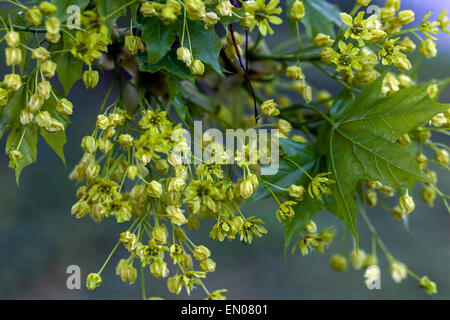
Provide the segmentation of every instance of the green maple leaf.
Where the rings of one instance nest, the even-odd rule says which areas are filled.
[[[337,182],[331,186],[333,196],[336,200],[336,214],[344,219],[357,239],[356,215],[357,211],[354,196],[357,184],[361,179],[378,180],[387,185],[396,188],[412,187],[418,181],[428,181],[427,177],[418,167],[417,163],[408,150],[396,142],[400,136],[427,122],[436,114],[448,109],[450,104],[441,104],[429,98],[427,91],[429,83],[415,87],[400,90],[386,97],[382,97],[381,90],[384,75],[365,88],[362,93],[353,100],[349,97],[346,102],[340,101],[340,112],[332,114],[328,121],[328,130],[323,130],[325,137],[318,137],[323,141],[327,141],[327,162],[328,170],[333,174],[329,177]]]

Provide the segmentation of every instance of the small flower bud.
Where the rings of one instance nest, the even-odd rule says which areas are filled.
[[[57,11],[57,7],[56,6],[52,4],[47,1],[42,1],[39,7],[40,12],[45,15],[55,15]]]
[[[241,181],[239,185],[239,188],[240,196],[245,199],[249,198],[254,192],[254,188],[253,185],[249,179],[244,179],[246,180]]]
[[[370,266],[374,265],[378,265],[378,259],[376,255],[374,254],[368,254],[364,260],[362,268],[366,269]]]
[[[280,205],[276,213],[278,221],[287,220],[293,220],[291,219],[295,216],[295,212],[292,206],[297,204],[296,202],[292,201],[286,201]]]
[[[39,110],[42,106],[44,102],[43,98],[39,95],[37,94],[33,94],[30,98],[27,106],[28,110],[33,113]]]
[[[420,194],[423,201],[429,205],[431,207],[433,207],[436,196],[436,194],[435,190],[431,187],[426,186],[423,190],[422,190]]]
[[[110,124],[109,118],[106,116],[102,114],[101,114],[97,116],[97,119],[96,124],[99,129],[104,130],[108,128]]]
[[[163,225],[156,225],[152,231],[152,238],[156,241],[163,244],[166,243],[168,235],[166,227]]]
[[[200,269],[201,270],[205,272],[214,272],[216,267],[216,263],[211,259],[206,259],[202,261],[201,261],[199,265]]]
[[[26,20],[36,26],[40,25],[42,21],[42,16],[41,11],[37,8],[38,7],[28,8],[25,14],[25,16]]]
[[[426,156],[422,153],[418,154],[415,158],[417,162],[420,169],[423,170],[425,168],[426,168],[428,160]]]
[[[218,15],[214,12],[207,12],[204,19],[203,20],[206,24],[208,26],[214,26],[219,20],[219,19]]]
[[[399,207],[405,211],[407,215],[408,214],[415,210],[415,204],[413,198],[407,194],[404,195],[399,198]]]
[[[327,48],[323,48],[320,53],[321,61],[326,64],[331,64],[336,53],[332,48],[326,47]]]
[[[427,276],[425,276],[421,278],[419,282],[419,286],[424,289],[427,294],[433,294],[437,293],[437,287],[435,283],[436,282],[431,281]]]
[[[65,98],[61,98],[57,103],[55,108],[60,114],[67,115],[71,115],[73,112],[73,105],[70,101]]]
[[[424,142],[428,140],[431,136],[431,131],[428,129],[424,127],[418,127],[412,132],[412,136],[414,140],[418,141],[423,143]]]
[[[358,0],[356,1],[357,5],[364,6],[368,6],[370,4],[371,0]]]
[[[431,170],[428,170],[427,169],[426,174],[430,180],[431,180],[433,184],[436,184],[437,182],[437,176],[435,171]]]
[[[402,0],[387,0],[385,4],[386,9],[387,8],[391,8],[396,11],[398,11],[400,7],[401,1]]]
[[[183,61],[189,67],[192,61],[192,57],[191,53],[189,49],[184,47],[179,47],[177,50],[177,56],[178,60]]]
[[[41,70],[46,77],[50,78],[54,76],[56,69],[57,66],[56,63],[50,60],[47,60],[41,64]]]
[[[47,33],[52,34],[56,34],[60,32],[60,22],[58,18],[54,17],[51,17],[47,19],[45,23]]]
[[[282,133],[286,135],[288,135],[292,129],[292,128],[291,124],[287,121],[283,119],[279,119],[279,120],[276,125],[276,128]]]
[[[430,120],[430,124],[434,127],[439,128],[444,127],[448,127],[449,123],[449,122],[444,113],[440,113],[436,115]]]
[[[6,48],[5,51],[6,62],[7,66],[18,65],[22,63],[22,52],[20,48]]]
[[[94,137],[90,136],[85,136],[82,140],[81,146],[84,151],[90,153],[94,153],[97,149],[97,141]]]
[[[150,265],[150,270],[152,275],[158,278],[164,278],[168,276],[169,275],[169,271],[165,262],[160,260],[157,260]]]
[[[449,163],[449,154],[446,149],[441,149],[437,151],[435,155],[435,160],[437,163],[439,165],[443,167],[448,167]]]
[[[47,60],[50,56],[49,52],[43,47],[38,47],[32,51],[31,57],[36,60],[43,62]]]
[[[129,134],[121,134],[119,137],[119,142],[121,146],[125,148],[129,148],[132,145],[133,141],[133,137]]]
[[[275,103],[273,99],[272,99],[264,102],[261,106],[261,111],[265,116],[270,117],[278,116],[280,113],[280,112],[277,108],[277,104]]]
[[[176,294],[179,294],[182,288],[182,278],[178,276],[174,276],[174,277],[169,278],[167,282],[167,286],[169,291]]]
[[[160,159],[155,162],[155,168],[158,173],[163,174],[167,174],[169,168],[169,164],[168,164],[167,160],[163,159]]]
[[[72,206],[71,210],[71,214],[76,216],[75,217],[78,219],[79,219],[85,216],[89,213],[90,209],[90,207],[86,200],[79,200]]]
[[[301,96],[302,96],[306,103],[310,103],[312,100],[312,90],[311,86],[307,85],[303,85],[299,88],[299,92]]]
[[[341,254],[336,254],[331,257],[330,264],[331,268],[336,272],[338,272],[345,271],[347,268],[347,259]]]
[[[141,49],[142,45],[141,38],[138,36],[133,35],[129,35],[125,37],[125,43],[124,47],[132,54],[134,55]]]
[[[355,78],[359,83],[363,84],[367,84],[371,83],[375,80],[377,76],[376,72],[372,69],[362,69],[355,72]]]
[[[146,190],[149,195],[154,198],[160,198],[162,194],[162,187],[160,183],[158,181],[154,180],[148,184],[148,185]]]
[[[152,2],[148,1],[145,1],[142,5],[140,11],[141,14],[145,17],[151,17],[155,15],[156,13],[155,7],[154,7]]]
[[[10,31],[5,35],[5,39],[9,47],[16,48],[20,43],[20,37],[19,33],[14,31]]]
[[[98,71],[94,70],[88,70],[84,71],[82,78],[84,84],[87,89],[92,88],[94,88],[98,83],[99,78],[99,74]]]
[[[93,161],[87,166],[86,171],[86,176],[91,179],[96,178],[100,170],[100,165]]]
[[[64,125],[60,122],[57,120],[53,118],[51,118],[50,126],[45,128],[48,131],[54,133],[59,131],[64,130]]]
[[[303,73],[301,68],[297,66],[291,66],[286,69],[286,76],[291,79],[293,80],[297,80],[304,79],[305,77]]]
[[[303,197],[306,190],[305,189],[303,186],[298,186],[293,184],[289,187],[288,191],[289,195],[290,196],[295,199],[301,201],[303,200]]]
[[[397,18],[399,23],[403,25],[409,24],[410,23],[414,21],[415,17],[414,12],[411,10],[404,10],[399,12]]]
[[[61,34],[59,32],[55,33],[51,33],[47,32],[46,35],[46,40],[51,43],[57,43],[59,42],[61,38]]]
[[[21,152],[17,150],[13,150],[8,153],[9,159],[9,167],[12,169],[16,169],[19,164],[20,160],[24,157],[23,156]]]
[[[430,99],[436,99],[438,95],[439,91],[437,84],[431,84],[433,85],[429,85],[427,89],[427,92]]]
[[[394,282],[399,283],[407,277],[407,267],[403,264],[399,262],[395,261],[392,263],[391,264],[389,269],[389,273]]]
[[[387,33],[382,30],[378,29],[372,29],[371,31],[370,29],[370,34],[372,37],[370,39],[371,42],[378,42],[384,39],[387,35]]]
[[[179,155],[172,153],[167,157],[167,161],[171,166],[175,168],[181,165],[182,165],[182,159]]]
[[[168,191],[171,192],[181,192],[184,188],[186,184],[185,180],[184,179],[180,177],[177,177],[169,180],[169,184]],[[181,167],[180,165],[179,167]]]
[[[409,76],[402,74],[398,76],[398,79],[400,88],[409,88],[415,85],[415,83]]]
[[[136,166],[132,165],[127,168],[127,173],[128,177],[130,180],[134,180],[135,179],[138,172],[138,170]]]
[[[408,52],[412,52],[416,49],[416,45],[415,44],[409,37],[406,37],[399,42],[399,45],[403,47],[403,51]]]
[[[369,190],[364,194],[364,198],[367,204],[371,206],[375,206],[377,203],[377,193],[375,191]]]
[[[349,254],[349,260],[354,269],[359,270],[363,267],[364,262],[366,258],[366,253],[361,249],[355,250],[357,249],[353,249]]]
[[[293,134],[291,138],[292,140],[293,141],[298,143],[307,144],[307,142],[308,142],[306,138],[300,135]]]
[[[221,1],[216,7],[216,11],[219,16],[232,16],[232,9],[233,7],[230,1]]]
[[[296,20],[300,20],[304,18],[305,14],[305,10],[303,2],[298,0],[295,0],[295,1],[292,5],[290,13],[292,18]]]
[[[101,285],[102,281],[101,276],[96,273],[91,273],[87,276],[86,285],[89,290],[93,290]]]
[[[322,48],[331,45],[334,41],[331,39],[329,35],[326,35],[322,33],[318,33],[315,37],[313,41],[315,46]]]
[[[31,122],[33,119],[33,113],[26,109],[22,109],[20,113],[20,122],[24,125],[31,123]]]
[[[399,70],[406,71],[410,70],[412,67],[412,65],[410,61],[405,57],[404,58],[397,60],[399,61],[394,62],[394,64]]]
[[[312,220],[308,222],[303,228],[304,231],[310,233],[316,233],[317,231],[317,226],[314,221],[313,222]]]
[[[210,257],[211,253],[209,249],[202,245],[194,247],[194,251],[193,254],[195,259],[200,260],[198,261],[204,260]]]
[[[368,287],[372,285],[377,281],[380,279],[380,268],[376,265],[371,265],[367,267],[364,273],[364,281],[366,285]]]
[[[193,60],[189,66],[192,73],[192,74],[197,75],[203,75],[205,68],[203,62],[199,60]]]
[[[407,147],[411,144],[411,140],[408,134],[404,134],[398,138],[397,143],[398,143],[404,147],[406,148]]]
[[[105,137],[103,137],[98,139],[98,149],[102,152],[106,154],[107,153],[112,150],[113,146],[112,142],[107,138]]]
[[[379,189],[379,191],[383,196],[388,197],[392,197],[396,194],[395,193],[394,189],[389,186],[385,185],[382,185]]]
[[[369,190],[373,190],[380,189],[383,185],[382,186],[381,182],[377,181],[366,181],[366,185]]]
[[[187,223],[187,220],[183,214],[182,210],[181,209],[171,205],[166,208],[166,211],[172,223],[173,223],[180,226]]]
[[[22,85],[21,77],[17,74],[6,74],[3,81],[9,89],[15,91],[19,90]]]
[[[433,40],[429,39],[427,39],[420,44],[418,49],[419,51],[423,56],[427,58],[431,58],[436,57],[437,53],[436,44]]]
[[[392,19],[395,15],[396,10],[394,8],[390,7],[384,7],[379,10],[380,20],[382,21],[386,21]]]
[[[43,81],[39,83],[37,87],[37,92],[44,100],[48,98],[50,96],[51,90],[51,86],[50,82],[46,81]]]
[[[407,214],[405,210],[399,206],[395,206],[392,210],[393,217],[395,220],[402,221],[404,219]]]

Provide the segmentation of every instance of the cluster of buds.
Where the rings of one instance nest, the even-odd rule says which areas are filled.
[[[220,1],[216,7],[216,12],[211,11],[207,11],[204,1],[200,0],[186,0],[184,3],[184,8],[187,13],[187,17],[191,20],[204,22],[205,28],[213,26],[219,21],[219,16],[231,16],[232,12],[232,4],[228,1]],[[165,24],[170,24],[175,22],[182,13],[182,4],[175,0],[167,0],[166,4],[161,3],[146,1],[141,5],[140,13],[145,17],[151,17],[156,16]]]
[[[191,73],[195,75],[203,75],[205,70],[205,67],[202,61],[197,59],[193,59],[191,51],[187,48],[183,47],[179,47],[177,50],[177,59],[185,63],[188,68],[190,68]]]

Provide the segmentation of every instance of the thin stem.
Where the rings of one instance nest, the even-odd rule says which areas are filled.
[[[283,158],[287,160],[287,161],[291,163],[301,170],[309,179],[310,177],[310,180],[314,180],[314,178],[304,169],[298,164],[294,161],[289,158],[290,157],[283,156]]]
[[[275,200],[276,200],[279,205],[281,205],[282,204],[278,198],[272,190],[266,183],[264,180],[261,180],[261,181],[270,192]]]
[[[302,45],[300,31],[299,27],[299,23],[297,21],[296,26],[297,37],[299,46],[299,53],[302,49]]]
[[[240,66],[243,71],[248,84],[250,88],[254,103],[254,111],[255,123],[257,123],[258,110],[257,109],[257,102],[256,95],[249,76],[248,71],[245,67],[243,63],[237,43],[234,33],[234,29],[232,24],[230,24],[229,27],[232,39],[234,46],[238,59]]]
[[[140,269],[141,271],[141,287],[142,299],[145,300],[146,300],[146,296],[145,279],[145,275],[143,266],[141,265]]]

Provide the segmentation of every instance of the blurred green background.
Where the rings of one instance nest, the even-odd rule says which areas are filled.
[[[102,274],[103,285],[91,293],[84,287],[85,275],[99,269],[117,240],[117,235],[128,227],[110,219],[98,224],[87,218],[78,220],[70,215],[70,208],[76,200],[75,193],[77,186],[66,177],[82,155],[80,143],[82,137],[89,133],[95,122],[96,113],[106,90],[111,82],[112,74],[106,73],[101,76],[102,81],[96,89],[87,91],[80,82],[76,84],[69,96],[74,105],[73,125],[67,129],[68,141],[65,148],[67,169],[44,142],[39,142],[37,164],[24,169],[19,187],[15,182],[14,172],[8,168],[7,156],[0,157],[0,298],[7,299],[140,299],[140,284],[124,285],[114,272],[115,266],[120,258],[126,256],[123,249],[118,250]],[[217,264],[216,272],[208,275],[206,284],[211,290],[228,288],[227,297],[233,299],[423,299],[428,297],[418,286],[417,282],[410,277],[398,285],[391,280],[387,272],[388,265],[379,251],[382,274],[380,290],[368,290],[363,281],[363,272],[351,270],[336,275],[329,267],[329,257],[336,252],[342,235],[342,227],[332,246],[324,254],[314,253],[303,258],[299,253],[283,255],[284,236],[282,227],[275,218],[275,202],[266,200],[244,208],[245,215],[262,217],[270,232],[250,246],[238,242],[215,242],[208,237],[211,221],[205,222],[200,230],[193,232],[192,239],[211,248],[213,258]],[[430,208],[419,201],[416,209],[409,219],[409,232],[401,222],[394,221],[388,212],[377,209],[369,211],[370,217],[392,254],[419,275],[427,275],[438,284],[439,293],[433,299],[450,299],[450,231],[450,216],[446,211],[441,200],[437,200],[434,208]],[[438,44],[439,58],[423,62],[420,69],[421,79],[449,77],[450,36],[443,34]],[[440,10],[449,6],[447,1],[409,1],[402,2],[402,8],[416,11],[416,19],[420,21],[429,9],[438,14]],[[204,298],[202,290],[195,290],[190,297],[183,294],[178,297],[167,292],[165,280],[158,280],[147,276],[147,295],[169,298]],[[82,273],[82,290],[68,290],[66,286],[66,268],[70,265],[79,265]],[[312,69],[305,70],[309,82],[336,93],[340,87]],[[332,225],[341,227],[340,221],[328,213],[322,212],[314,218],[320,229]],[[360,218],[358,222],[362,248],[369,252],[371,236]],[[274,44],[291,36],[286,25],[276,28],[276,37],[267,37],[267,43]],[[438,170],[439,186],[444,193],[450,193],[448,171]],[[332,1],[349,13],[354,1]],[[0,76],[9,71],[4,66],[3,49],[0,55]],[[450,102],[450,91],[446,90],[441,97],[442,102]],[[352,250],[350,239],[347,243],[347,251]],[[0,143],[0,148],[4,148],[4,138]],[[10,6],[0,3],[5,9]],[[374,4],[384,4],[373,0]]]

